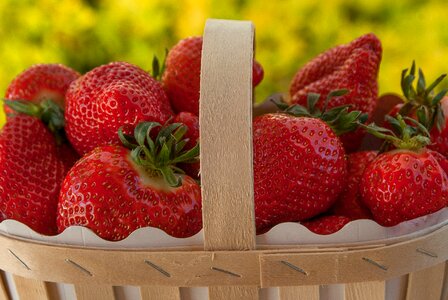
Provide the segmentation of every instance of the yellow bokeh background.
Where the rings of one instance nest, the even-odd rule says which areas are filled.
[[[400,92],[400,72],[414,60],[422,67],[429,81],[448,71],[448,11],[446,0],[423,1],[417,0],[398,1],[384,0],[335,0],[329,1],[295,0],[273,1],[245,0],[222,1],[188,0],[184,1],[170,0],[141,1],[137,0],[37,0],[1,0],[0,8],[0,90],[3,95],[8,84],[17,74],[32,64],[55,62],[63,63],[81,72],[85,72],[101,64],[117,60],[130,61],[149,71],[153,54],[162,55],[165,48],[169,48],[182,38],[201,34],[206,18],[248,19],[253,21],[256,27],[256,56],[265,68],[265,79],[256,92],[258,101],[275,92],[287,92],[292,76],[307,60],[334,45],[347,42],[367,32],[374,32],[383,42],[383,58],[379,78],[381,92]],[[4,115],[0,112],[0,127],[4,120]]]

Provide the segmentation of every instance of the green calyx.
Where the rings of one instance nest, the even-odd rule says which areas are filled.
[[[155,79],[159,81],[163,80],[162,79],[162,77],[166,67],[166,59],[169,51],[167,50],[169,49],[165,49],[165,54],[164,58],[162,62],[160,62],[159,58],[155,55],[154,55],[152,63],[152,67],[151,76]]]
[[[346,105],[340,106],[327,110],[328,104],[332,98],[345,95],[350,91],[346,89],[345,89],[331,91],[326,98],[322,110],[315,106],[320,98],[320,94],[310,93],[307,96],[307,107],[296,104],[289,106],[285,103],[276,101],[272,101],[284,112],[298,117],[305,117],[318,118],[327,123],[338,136],[358,129],[359,123],[363,123],[367,120],[368,116],[360,111],[349,111],[350,105]]]
[[[178,123],[167,124],[163,126],[159,123],[155,122],[141,122],[135,127],[134,136],[127,135],[123,131],[123,127],[120,128],[118,134],[123,145],[131,150],[131,156],[134,162],[143,167],[148,174],[152,176],[162,176],[171,187],[177,187],[182,185],[181,177],[175,174],[183,174],[184,172],[175,165],[179,163],[193,163],[198,161],[199,155],[199,143],[193,148],[189,150],[183,149],[188,141],[184,136],[188,129],[185,125]],[[160,127],[160,130],[155,139],[151,138],[151,130]]]
[[[37,104],[30,101],[24,100],[13,100],[3,99],[4,103],[10,108],[16,112],[36,117],[40,119],[49,129],[55,136],[58,144],[62,143],[65,138],[65,134],[64,129],[65,125],[64,112],[62,108],[53,101],[49,99],[43,101]]]
[[[413,112],[416,113],[418,121],[430,131],[435,125],[440,132],[445,127],[445,117],[441,108],[441,101],[448,91],[447,89],[445,89],[436,94],[433,89],[445,78],[447,74],[443,74],[427,87],[425,77],[423,72],[419,67],[417,79],[416,72],[415,60],[413,62],[411,68],[403,70],[401,76],[401,86],[404,97],[404,104],[398,114],[404,115],[408,115]],[[415,78],[417,80],[416,87],[413,85]]]
[[[388,144],[392,144],[396,149],[406,149],[416,151],[430,144],[431,143],[429,131],[427,129],[424,125],[413,119],[408,117],[402,117],[399,113],[396,117],[386,116],[386,121],[391,124],[394,131],[386,128],[380,127],[374,123],[368,124],[370,125],[358,124],[362,127],[369,133],[377,137],[386,141],[386,144],[381,148],[385,149],[388,148]],[[406,121],[413,124],[411,125],[407,124]]]

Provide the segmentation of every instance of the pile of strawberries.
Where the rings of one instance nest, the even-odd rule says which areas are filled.
[[[122,240],[139,227],[158,227],[173,237],[190,237],[202,229],[199,145],[199,92],[202,37],[183,39],[170,50],[164,63],[154,60],[151,74],[132,64],[116,62],[100,66],[82,75],[61,64],[42,64],[33,66],[17,76],[9,85],[4,100],[7,122],[0,132],[0,220],[15,219],[46,235],[58,234],[70,226],[86,226],[106,240]],[[435,94],[434,89],[444,75],[427,87],[421,69],[416,77],[415,65],[402,73],[403,100],[385,117],[390,124],[383,128],[371,122],[378,98],[378,72],[382,54],[381,43],[375,35],[367,34],[345,45],[338,46],[321,54],[301,68],[292,80],[288,101],[276,103],[277,111],[256,117],[253,122],[255,209],[257,233],[263,233],[281,222],[300,222],[316,233],[327,234],[337,231],[350,221],[358,219],[372,219],[385,227],[440,210],[448,205],[448,133],[445,116],[445,90]],[[358,151],[366,132],[385,140],[381,147],[367,151]],[[254,60],[253,87],[262,81],[264,75],[262,66]]]

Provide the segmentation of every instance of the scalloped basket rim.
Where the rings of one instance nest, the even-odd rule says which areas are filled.
[[[333,247],[338,245],[351,246],[378,244],[391,244],[422,236],[440,228],[448,224],[448,207],[435,213],[401,223],[392,227],[384,227],[371,220],[356,220],[350,222],[337,232],[329,235],[319,235],[312,232],[299,223],[287,222],[276,225],[267,232],[257,236],[257,244],[273,246],[299,245],[303,247]],[[204,241],[203,230],[188,238],[177,238],[170,236],[159,228],[149,227],[140,228],[131,233],[127,238],[119,241],[108,241],[101,238],[88,228],[80,226],[72,226],[65,229],[62,233],[52,236],[47,236],[37,233],[26,225],[14,220],[4,220],[0,225],[0,233],[30,241],[56,245],[77,246],[89,248],[124,249],[166,248],[188,246],[202,246]]]

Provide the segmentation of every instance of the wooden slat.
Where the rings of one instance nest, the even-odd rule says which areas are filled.
[[[279,294],[280,300],[319,300],[319,286],[298,286],[296,287],[280,287],[279,290]]]
[[[362,282],[346,284],[345,295],[346,295],[345,300],[357,300],[361,299],[378,300],[385,300],[385,281],[373,281],[371,282]]]
[[[220,286],[216,287],[209,287],[209,300],[240,300],[242,299],[247,300],[259,300],[259,292],[258,288],[254,287],[245,287]]]
[[[141,294],[141,300],[158,300],[162,299],[167,300],[179,300],[181,299],[180,294],[180,289],[177,287],[172,287],[152,286],[144,286],[140,288]]]
[[[113,288],[112,286],[101,285],[87,284],[84,284],[80,285],[75,285],[75,291],[77,299],[78,300],[93,300],[91,299],[100,300],[111,300],[115,299]]]
[[[0,270],[0,300],[9,300],[8,289],[6,283],[5,277],[4,276],[4,272]]]
[[[448,262],[446,262],[445,271],[444,280],[444,284],[443,286],[441,299],[448,299]]]
[[[14,275],[13,277],[16,289],[20,299],[23,300],[31,299],[36,300],[49,300],[49,294],[45,282],[27,278],[22,277]]]
[[[201,148],[208,151],[201,150],[202,205],[204,234],[204,250],[252,250],[256,247],[255,236],[252,152],[252,72],[254,31],[252,23],[241,21],[208,20],[205,28],[201,63],[200,122]],[[209,288],[209,300],[258,299],[258,287],[218,287]]]
[[[200,101],[201,171],[202,203],[204,235],[204,246],[206,250],[246,250],[255,248],[255,233],[253,193],[252,138],[252,72],[253,50],[253,23],[241,21],[208,20],[205,28],[202,52]]]
[[[440,300],[442,292],[445,270],[445,263],[442,263],[435,266],[419,271],[409,274],[407,296],[407,300],[421,299],[430,300]]]

